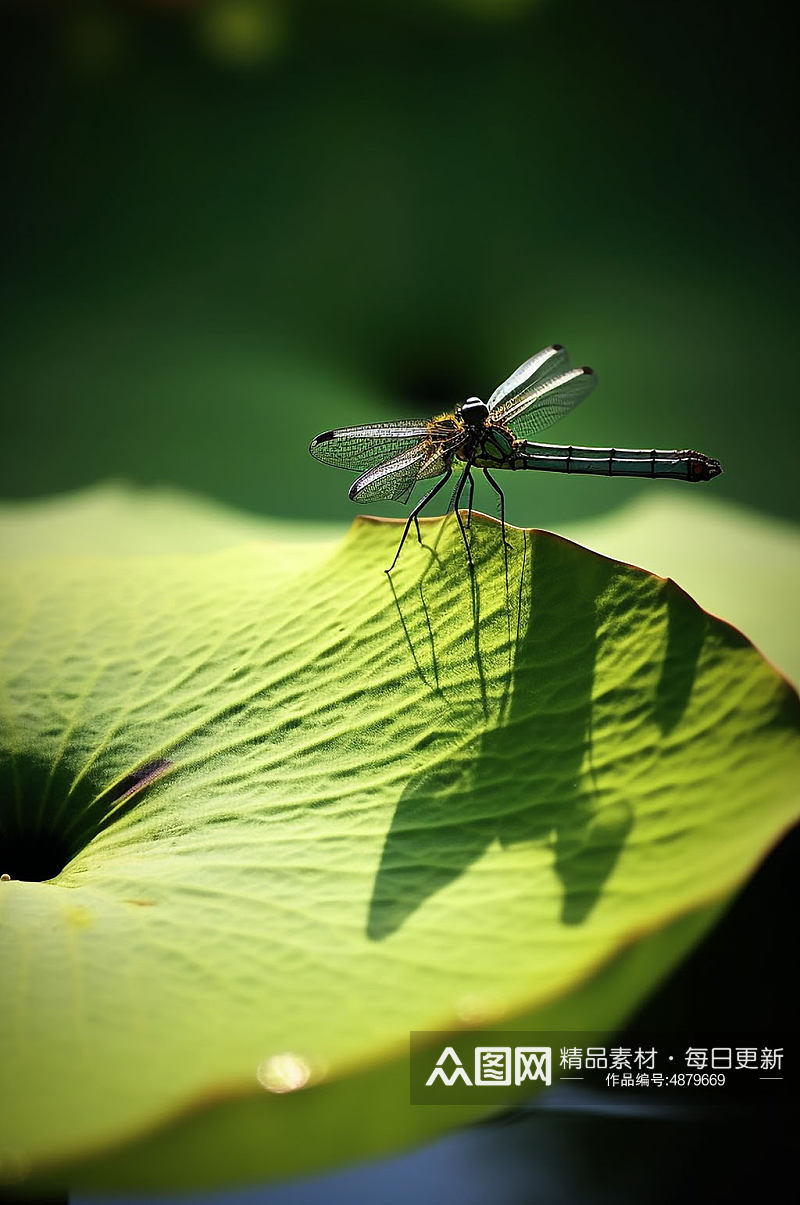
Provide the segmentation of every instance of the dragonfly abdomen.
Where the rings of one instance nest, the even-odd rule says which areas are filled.
[[[615,476],[661,478],[693,481],[710,480],[722,471],[719,461],[692,450],[642,450],[551,445],[521,442],[516,443],[514,461],[508,468]]]

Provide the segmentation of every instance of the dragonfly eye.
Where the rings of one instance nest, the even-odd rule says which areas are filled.
[[[459,416],[469,425],[481,427],[489,415],[489,409],[487,405],[477,397],[471,397],[466,400],[459,409]]]

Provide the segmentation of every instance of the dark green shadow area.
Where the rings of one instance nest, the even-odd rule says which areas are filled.
[[[487,714],[486,681],[493,676],[481,656],[479,599],[475,607],[475,668],[474,727],[483,731],[441,758],[435,770],[412,779],[403,792],[386,839],[370,904],[367,933],[375,941],[395,932],[429,898],[459,876],[497,840],[504,849],[520,842],[541,842],[552,846],[554,868],[563,894],[560,913],[562,924],[580,924],[592,912],[635,820],[628,802],[603,800],[593,772],[593,691],[605,603],[629,569],[600,557],[565,556],[563,544],[537,532],[528,540],[531,599],[521,630],[512,635],[513,667],[494,721]],[[690,696],[708,618],[672,582],[662,589],[666,637],[657,649],[661,670],[651,700],[652,717],[664,735],[679,722]],[[436,656],[434,635],[430,631],[431,651],[415,653],[416,669],[431,690],[446,693],[446,656]],[[514,774],[522,748],[529,760],[524,781]],[[624,681],[614,691],[623,710],[627,692]],[[422,664],[428,661],[437,667],[435,677]]]
[[[46,881],[56,876],[84,844],[81,831],[69,832],[69,817],[58,814],[58,800],[68,797],[75,770],[64,760],[54,765],[30,752],[12,756],[4,751],[0,757],[0,873],[9,874],[11,878],[29,881]]]
[[[657,692],[655,707],[655,716],[663,734],[668,734],[675,728],[685,709],[694,683],[698,657],[708,628],[709,617],[683,590],[670,580],[665,591],[668,629],[667,640]]]
[[[72,758],[66,756],[54,764],[29,752],[15,756],[4,753],[0,758],[0,874],[8,874],[13,879],[44,882],[56,877],[96,834],[118,820],[140,801],[142,793],[168,770],[173,763],[163,758],[148,760],[107,788],[99,790],[92,775],[88,774],[76,782],[77,767]]]

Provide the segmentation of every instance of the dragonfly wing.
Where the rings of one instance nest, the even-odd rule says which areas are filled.
[[[490,412],[504,405],[511,405],[524,394],[534,389],[545,380],[565,373],[569,368],[569,358],[566,349],[559,345],[554,344],[542,350],[521,365],[508,379],[498,386],[487,402]]]
[[[350,486],[349,495],[351,500],[361,503],[384,500],[408,501],[414,487],[419,480],[443,474],[448,468],[456,449],[467,436],[466,432],[459,432],[455,438],[448,441],[436,441],[432,440],[402,452],[381,465],[368,469]]]
[[[361,503],[383,500],[407,501],[419,477],[419,469],[424,465],[428,455],[428,447],[424,444],[418,445],[401,452],[384,463],[370,468],[361,475],[350,487],[349,496],[351,500]]]
[[[430,448],[427,459],[420,467],[418,474],[418,480],[427,479],[441,475],[447,471],[451,464],[456,450],[468,437],[468,432],[463,430],[448,440],[434,442]]]
[[[547,428],[562,418],[589,395],[597,383],[597,376],[591,368],[584,367],[573,369],[540,384],[531,392],[524,392],[509,407],[503,406],[492,417],[499,418],[519,438],[527,438]]]
[[[429,434],[427,423],[421,420],[405,420],[341,428],[322,433],[310,442],[309,451],[313,456],[324,463],[354,471],[362,472],[383,463],[402,452],[419,445]]]

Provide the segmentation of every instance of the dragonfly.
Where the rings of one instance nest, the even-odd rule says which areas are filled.
[[[505,544],[505,501],[503,492],[493,475],[494,470],[528,470],[632,477],[665,478],[694,482],[711,480],[722,472],[719,460],[691,450],[639,450],[536,443],[528,439],[561,420],[594,390],[598,377],[591,367],[571,367],[565,347],[554,343],[529,358],[495,389],[487,402],[473,396],[451,411],[426,420],[400,420],[339,428],[323,432],[312,440],[308,450],[319,461],[360,474],[348,489],[351,501],[367,504],[388,500],[408,502],[417,483],[436,478],[436,482],[411,510],[391,566],[385,572],[393,571],[413,522],[421,544],[418,516],[458,470],[457,482],[450,503],[458,522],[471,571],[474,567],[469,542],[459,508],[464,488],[468,488],[467,529],[471,519],[474,488],[473,469],[480,470],[500,501],[501,530]]]

